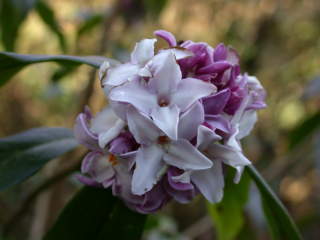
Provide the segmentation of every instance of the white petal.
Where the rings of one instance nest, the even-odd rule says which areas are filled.
[[[151,119],[139,112],[132,106],[128,108],[127,115],[128,126],[130,131],[133,135],[135,139],[138,143],[145,144],[155,141],[159,136],[160,135],[160,131],[154,124]]]
[[[134,194],[141,195],[152,189],[152,187],[156,184],[159,179],[159,173],[164,164],[162,160],[163,154],[163,150],[156,145],[152,145],[147,147],[142,145],[138,151],[135,159],[136,167],[133,174],[132,185],[132,191]]]
[[[157,40],[155,39],[144,39],[137,43],[136,43],[135,47],[132,53],[131,54],[131,62],[135,64],[138,64],[143,65],[148,61],[154,56],[154,45]]]
[[[111,164],[108,160],[108,156],[102,156],[97,158],[96,157],[93,168],[94,176],[95,180],[101,183],[102,182],[109,179],[113,177],[114,173],[114,169],[113,169]]]
[[[100,81],[103,81],[107,73],[107,71],[110,67],[111,66],[109,62],[108,61],[104,61],[101,65],[99,69],[99,77]]]
[[[206,199],[212,203],[215,203],[221,201],[223,196],[224,180],[222,168],[222,165],[220,161],[215,161],[213,167],[209,169],[198,171],[196,171],[192,172],[191,178],[192,182],[196,185],[199,190],[204,196]]]
[[[158,54],[152,59],[152,64],[149,66],[153,74],[153,78],[150,79],[149,83],[152,89],[157,92],[159,97],[169,97],[170,93],[176,90],[178,84],[181,79],[181,73],[180,68],[176,61],[175,57],[171,51],[163,51]]]
[[[213,84],[207,83],[201,80],[192,78],[187,78],[180,81],[177,90],[173,95],[171,101],[172,104],[176,104],[181,110],[183,112],[197,100],[207,96],[215,92],[216,88]]]
[[[224,163],[235,168],[241,166],[245,166],[251,164],[251,162],[244,156],[242,152],[229,146],[221,145],[223,144],[219,144],[215,143],[217,144],[211,144],[208,148],[208,154],[214,158],[222,160],[223,162]]]
[[[176,176],[173,176],[172,178],[175,182],[186,183],[190,183],[190,177],[191,173],[190,171],[186,171],[180,175]]]
[[[135,64],[128,63],[126,64],[122,64],[108,70],[107,75],[103,81],[102,79],[102,86],[106,85],[117,86],[118,86],[128,81],[131,81],[136,78],[139,70],[139,66]]]
[[[176,60],[180,60],[185,58],[194,56],[194,53],[193,52],[188,50],[181,47],[176,47],[168,49],[160,50],[160,52],[165,51],[171,51],[174,55],[176,59]]]
[[[197,102],[190,107],[180,118],[178,128],[178,136],[179,138],[183,138],[188,140],[192,140],[197,134],[197,130],[199,125],[204,122],[204,112],[203,107],[201,103],[197,101]]]
[[[107,107],[96,115],[91,121],[91,126],[90,130],[98,134],[102,132],[108,131],[111,127],[112,128],[119,119],[115,113],[114,112],[112,108],[108,107]]]
[[[222,139],[221,136],[218,135],[213,131],[207,127],[202,125],[201,124],[198,128],[197,141],[197,148],[201,149],[199,150],[205,149],[211,144]]]
[[[193,146],[192,144],[187,141],[183,139],[179,139],[179,140],[171,142],[168,147],[167,152],[164,156],[164,160],[170,165],[175,166],[181,169],[186,170],[200,170],[210,168],[212,165],[212,161],[210,160]]]
[[[115,123],[115,125],[106,131],[99,134],[99,138],[98,136],[99,141],[99,145],[102,149],[103,148],[112,140],[119,135],[123,128],[125,127],[126,123],[120,119]]]
[[[129,103],[131,104],[141,111],[147,114],[151,114],[151,110],[154,106],[158,106],[157,101],[157,97],[149,91],[143,83],[141,83],[137,80],[128,83],[113,89],[110,93],[109,97],[112,101],[116,101]]]
[[[237,136],[237,139],[241,139],[247,136],[252,130],[257,120],[257,114],[255,110],[248,110],[244,112],[240,120],[239,127],[239,132]]]
[[[172,106],[162,107],[157,107],[152,110],[151,116],[153,120],[154,123],[167,135],[172,139],[176,140],[177,138],[177,132],[179,117],[179,109],[174,105],[170,105]]]

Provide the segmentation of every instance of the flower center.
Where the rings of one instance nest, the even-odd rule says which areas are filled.
[[[167,144],[171,141],[170,140],[167,136],[159,136],[157,140],[158,144],[162,145]]]
[[[118,162],[115,155],[111,154],[110,154],[108,158],[108,161],[114,166],[118,164]]]
[[[162,98],[158,100],[158,105],[161,107],[165,107],[169,105],[169,101],[163,98]]]

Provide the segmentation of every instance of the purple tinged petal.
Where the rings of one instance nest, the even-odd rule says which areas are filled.
[[[239,56],[236,50],[230,47],[228,48],[227,61],[228,61],[234,65],[239,65]]]
[[[78,181],[85,185],[92,187],[100,187],[101,189],[102,185],[101,184],[90,178],[80,174],[77,174],[76,177]]]
[[[217,135],[214,131],[203,125],[202,125],[198,127],[197,141],[197,145],[196,146],[201,150],[206,149],[212,142],[216,142],[221,140],[222,138],[221,136]]]
[[[165,40],[169,45],[171,47],[173,47],[177,45],[176,39],[173,34],[167,31],[163,30],[156,30],[154,33],[154,35]]]
[[[216,91],[216,87],[212,84],[204,82],[198,79],[192,78],[185,78],[179,83],[177,91],[172,95],[172,97],[171,102],[175,104],[180,108],[181,112],[183,112],[189,107],[196,101],[213,93]]]
[[[231,133],[231,128],[230,121],[225,118],[224,116],[220,115],[206,115],[205,118],[206,122],[205,123],[212,129],[218,129],[223,132],[227,134]]]
[[[109,152],[116,155],[120,155],[122,156],[127,153],[133,153],[131,152],[138,148],[138,144],[137,143],[134,139],[132,135],[129,131],[122,133],[116,138],[110,142]]]
[[[106,131],[99,134],[99,145],[102,149],[103,148],[108,144],[115,138],[119,135],[125,126],[126,125],[125,122],[120,119],[118,119],[116,123],[115,123],[113,127],[112,127]]]
[[[197,134],[197,129],[200,124],[203,123],[204,119],[204,112],[202,104],[198,101],[192,105],[186,112],[182,114],[179,121],[178,130],[178,136],[179,138],[183,138],[188,140],[192,140]]]
[[[212,162],[204,155],[199,151],[189,142],[183,139],[179,139],[179,140],[171,142],[168,147],[167,152],[164,156],[164,161],[169,165],[177,167],[184,170],[198,170],[210,168],[212,166]]]
[[[231,94],[230,89],[225,89],[211,96],[204,98],[203,101],[204,110],[206,114],[215,115],[221,113],[225,107],[229,99]]]
[[[226,60],[227,58],[228,50],[226,46],[222,43],[220,43],[220,45],[219,43],[215,49],[214,48],[214,53],[213,57],[215,62],[218,61]]]
[[[161,132],[160,131],[154,124],[152,120],[143,114],[138,112],[133,106],[129,107],[127,112],[128,126],[130,131],[133,135],[135,139],[138,143],[145,144],[149,144],[147,143],[153,142],[159,137]]]
[[[191,177],[192,181],[203,195],[204,195],[206,199],[212,203],[216,203],[222,200],[223,195],[224,181],[223,173],[222,169],[222,165],[220,161],[215,161],[213,167],[209,169],[198,171],[193,171]]]
[[[245,157],[241,151],[232,147],[219,144],[215,143],[217,144],[211,144],[209,148],[207,150],[209,155],[214,158],[222,160],[223,162],[224,163],[230,166],[234,167],[245,166],[251,164],[251,162]]]
[[[80,113],[77,118],[76,121],[74,128],[74,133],[75,137],[79,142],[81,144],[92,150],[98,150],[100,149],[98,145],[98,138],[96,134],[93,133],[89,130],[88,123],[89,125],[88,120],[85,113]]]
[[[170,51],[162,51],[155,56],[152,60],[152,63],[150,67],[153,74],[153,78],[151,78],[149,82],[149,86],[157,93],[160,98],[164,98],[168,97],[171,93],[177,89],[177,85],[181,80],[182,75],[181,74],[180,68],[176,61],[174,54]]]
[[[135,64],[138,64],[143,65],[148,61],[154,56],[154,45],[157,40],[155,39],[144,39],[137,43],[136,43],[135,47],[132,53],[131,54],[131,62]]]
[[[229,62],[225,61],[221,61],[217,62],[207,65],[203,67],[198,70],[197,69],[197,74],[202,74],[215,73],[219,73],[223,72],[232,66]]]
[[[138,81],[133,81],[121,86],[117,87],[112,90],[109,97],[112,101],[116,101],[128,103],[132,104],[134,106],[141,111],[147,114],[150,114],[150,112],[153,107],[158,105],[157,102],[157,97],[148,90],[147,87]]]
[[[159,173],[164,164],[162,160],[164,152],[161,148],[156,145],[151,145],[149,146],[141,146],[137,153],[135,160],[136,163],[136,167],[133,174],[132,183],[132,192],[137,195],[141,195],[151,190],[156,183],[158,182],[159,178]]]
[[[114,178],[115,174],[115,172],[111,164],[108,160],[108,158],[107,156],[103,156],[99,155],[101,156],[97,156],[93,159],[92,165],[92,169],[90,170],[90,174],[97,182],[102,183],[107,180]]]
[[[115,113],[114,112],[112,108],[108,107],[106,107],[106,108],[97,114],[91,121],[91,125],[90,130],[95,133],[98,134],[102,132],[108,131],[111,127],[112,128],[119,119]]]
[[[86,155],[82,161],[81,168],[81,172],[85,174],[90,172],[91,171],[93,167],[94,161],[97,158],[95,157],[101,156],[101,153],[95,152],[90,152],[87,154]]]
[[[118,86],[128,81],[132,81],[138,77],[139,66],[135,64],[127,63],[126,64],[122,64],[115,67],[109,69],[106,76],[102,82],[102,86],[108,85],[113,86]]]
[[[239,123],[239,132],[237,136],[237,139],[241,139],[249,135],[253,128],[257,120],[257,114],[255,110],[248,110],[244,112]]]
[[[177,139],[178,131],[179,111],[179,110],[176,105],[170,105],[172,106],[162,107],[158,107],[154,108],[151,114],[151,116],[155,125],[161,129],[164,133],[172,139],[175,140]]]

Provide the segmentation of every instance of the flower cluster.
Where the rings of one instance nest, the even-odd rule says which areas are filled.
[[[83,161],[80,180],[87,185],[112,189],[113,194],[123,199],[128,206],[141,213],[150,213],[156,211],[172,199],[182,203],[187,203],[200,193],[210,202],[217,202],[222,199],[224,184],[223,168],[227,165],[236,169],[235,183],[239,182],[243,169],[251,162],[243,155],[239,140],[249,134],[257,118],[255,111],[265,107],[265,91],[259,82],[255,77],[240,73],[239,58],[235,50],[220,43],[215,49],[205,43],[188,41],[178,43],[172,34],[163,30],[158,30],[154,34],[167,42],[168,47],[155,52],[156,39],[145,39],[137,43],[128,62],[112,68],[106,61],[101,67],[99,74],[101,83],[109,102],[109,107],[93,117],[88,108],[78,116],[75,127],[75,135],[81,144],[85,145],[90,151]]]

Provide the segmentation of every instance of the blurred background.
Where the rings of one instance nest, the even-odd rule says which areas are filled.
[[[32,0],[0,0],[1,38],[0,51],[8,50],[20,53],[35,54],[101,55],[126,61],[136,42],[143,38],[151,38],[154,30],[163,29],[170,31],[180,40],[204,41],[215,47],[220,41],[237,49],[241,58],[242,71],[257,76],[267,91],[267,109],[259,111],[259,120],[252,134],[243,141],[244,152],[256,165],[290,211],[306,239],[319,239],[320,231],[320,111],[320,0],[314,0],[145,0],[53,0],[41,1],[31,7]],[[76,116],[87,103],[95,113],[107,104],[95,72],[87,66],[75,67],[65,67],[53,64],[38,64],[27,68],[13,78],[10,82],[0,89],[0,138],[34,127],[45,126],[57,126],[72,127]],[[64,205],[80,187],[74,177],[85,149],[79,149],[52,162],[27,181],[0,194],[0,240],[38,240],[51,225]],[[184,240],[193,239],[202,240],[217,239],[219,228],[207,213],[205,200],[198,198],[190,204],[184,205],[172,203],[156,215],[149,216],[145,240]],[[271,239],[264,219],[257,190],[252,186],[250,190],[250,196],[242,216],[233,218],[232,205],[228,212],[230,221],[239,221],[235,236],[222,240],[241,239]],[[10,9],[15,11],[8,19],[3,16]]]

